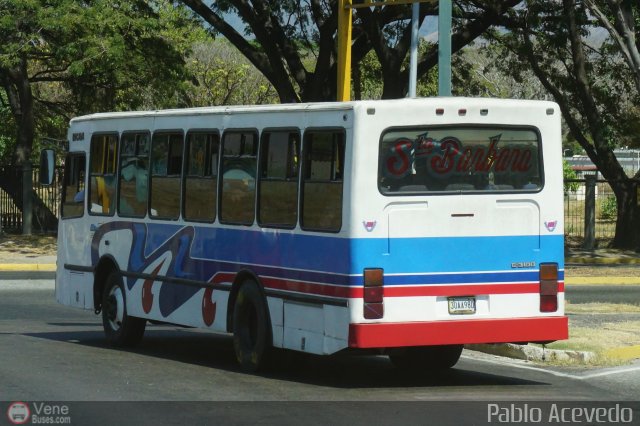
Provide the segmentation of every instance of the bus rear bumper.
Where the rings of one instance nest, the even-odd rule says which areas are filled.
[[[440,345],[493,343],[528,342],[545,342],[568,339],[568,317],[564,316],[550,317],[494,319],[455,320],[431,322],[350,324],[349,331],[349,348],[381,348]]]

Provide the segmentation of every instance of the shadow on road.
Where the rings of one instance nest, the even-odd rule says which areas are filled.
[[[343,353],[330,356],[316,356],[280,350],[274,352],[274,366],[257,376],[269,379],[296,382],[318,386],[351,389],[455,387],[545,385],[550,384],[510,376],[478,371],[472,360],[462,359],[453,369],[438,374],[414,372],[410,374],[403,374],[393,366],[386,356],[358,355]],[[160,325],[149,325],[142,343],[131,350],[114,349],[107,346],[101,329],[95,323],[73,322],[47,323],[58,327],[82,326],[93,326],[91,330],[65,330],[24,334],[33,337],[102,349],[106,351],[116,350],[164,360],[169,360],[195,366],[199,366],[234,372],[239,371],[235,358],[231,336],[201,332],[194,329],[184,329]]]

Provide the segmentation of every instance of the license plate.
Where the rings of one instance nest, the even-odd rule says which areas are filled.
[[[448,306],[449,314],[456,315],[474,314],[476,311],[476,303],[475,297],[452,297],[448,299]]]

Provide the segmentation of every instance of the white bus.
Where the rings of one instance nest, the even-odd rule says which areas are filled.
[[[275,347],[316,354],[330,354],[349,349],[371,349],[387,354],[398,367],[447,368],[456,364],[464,344],[510,342],[546,342],[568,338],[568,322],[564,312],[563,194],[560,109],[552,102],[458,98],[436,98],[211,108],[87,115],[70,121],[58,246],[56,297],[60,303],[100,312],[107,340],[114,346],[135,345],[142,339],[147,319],[232,334],[239,365],[250,371],[262,367]]]

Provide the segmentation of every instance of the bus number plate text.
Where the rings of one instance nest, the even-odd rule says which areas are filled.
[[[476,302],[475,297],[452,297],[448,299],[448,308],[449,314],[456,315],[475,314],[476,310]]]

